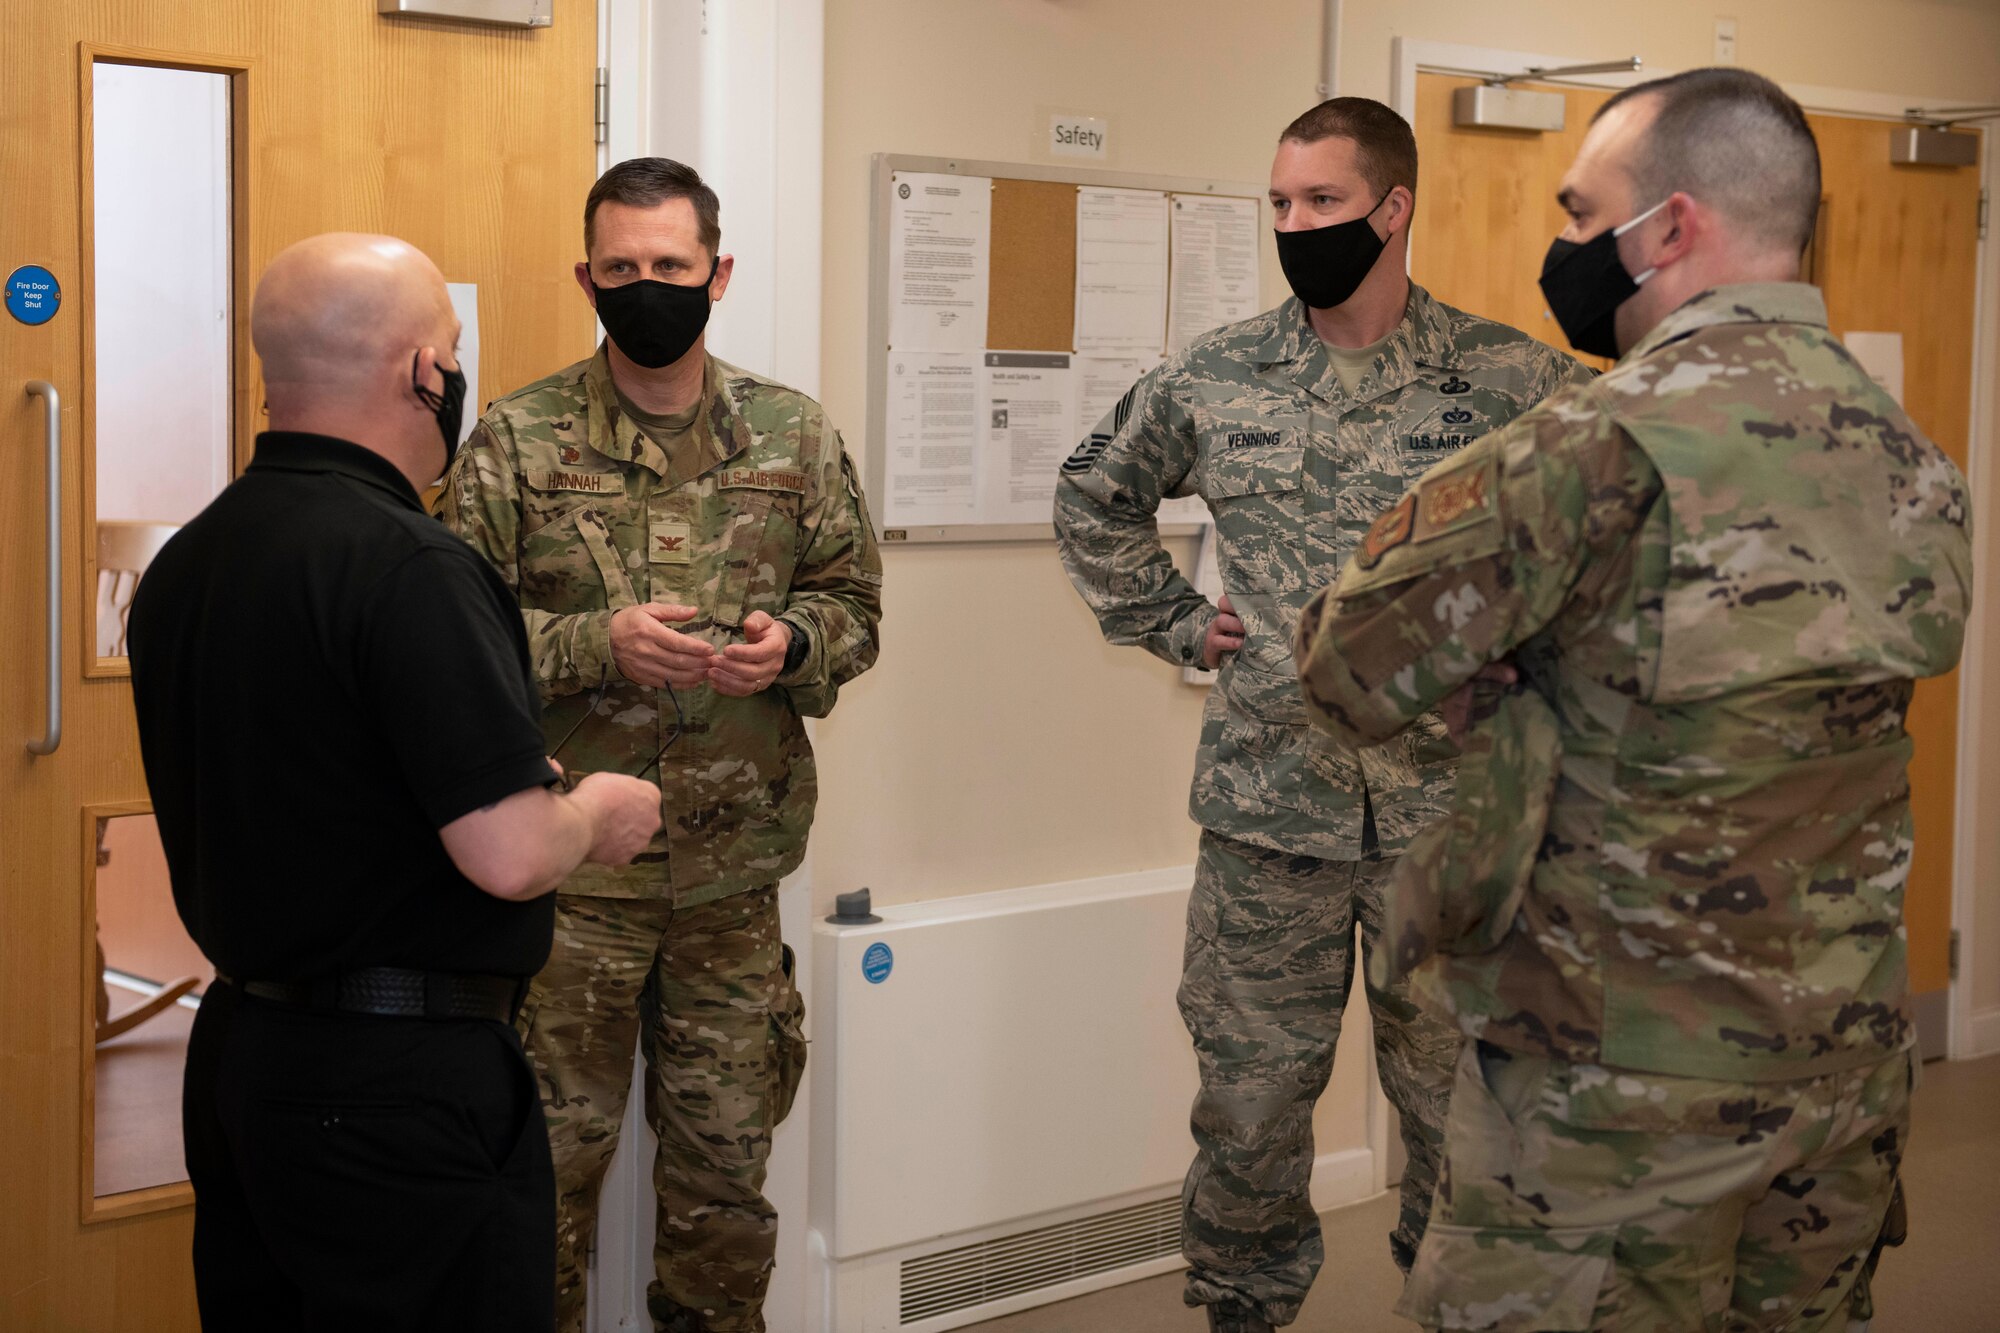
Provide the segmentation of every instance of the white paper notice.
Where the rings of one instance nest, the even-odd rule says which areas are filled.
[[[1062,462],[1075,449],[1076,385],[1069,354],[1037,352],[987,352],[984,357],[981,411],[986,434],[981,466],[980,520],[995,523],[1050,523],[1055,485]]]
[[[1170,210],[1171,272],[1167,346],[1170,352],[1183,349],[1211,330],[1257,314],[1259,299],[1259,206],[1256,199],[1175,194]]]
[[[1119,357],[1105,356],[1078,356],[1074,363],[1077,392],[1077,418],[1073,439],[1079,443],[1094,433],[1112,434],[1123,424],[1114,411],[1137,382],[1163,360],[1157,355]],[[1155,519],[1164,525],[1208,523],[1210,516],[1206,504],[1198,495],[1163,500]]]
[[[1847,332],[1841,340],[1848,350],[1877,383],[1901,406],[1904,401],[1904,367],[1902,335],[1898,332]]]
[[[890,250],[890,346],[894,349],[978,351],[986,341],[990,261],[991,180],[984,177],[898,172],[892,174]]]
[[[1079,356],[1074,360],[1078,385],[1075,439],[1080,441],[1104,424],[1108,434],[1124,423],[1116,418],[1107,423],[1105,419],[1144,375],[1160,363],[1161,358],[1155,354],[1142,356]]]
[[[882,499],[884,527],[977,522],[977,481],[979,354],[975,352],[926,352],[894,350],[889,357],[886,483],[888,494]]]
[[[476,285],[469,283],[447,283],[448,296],[461,325],[457,361],[466,378],[465,410],[463,414],[459,442],[463,443],[469,436],[486,407],[480,395],[479,367],[480,361],[480,336]]]
[[[1168,262],[1167,196],[1161,192],[1085,187],[1078,190],[1074,346],[1077,352],[1116,351],[1159,353],[1164,343]]]

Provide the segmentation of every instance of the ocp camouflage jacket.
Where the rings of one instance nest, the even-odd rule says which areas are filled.
[[[667,897],[688,906],[775,882],[801,862],[816,797],[816,769],[801,717],[827,714],[841,685],[874,664],[879,646],[881,562],[854,468],[820,406],[803,394],[710,357],[691,446],[670,457],[619,410],[605,350],[492,404],[461,451],[440,498],[439,516],[495,566],[520,602],[545,703],[544,734],[574,779],[603,769],[637,775],[674,732],[678,697],[681,733],[657,766],[665,814],[662,833],[628,868],[585,864],[563,885],[564,892],[615,897]],[[740,640],[743,617],[759,609],[786,622],[811,645],[802,663],[766,691],[738,700],[703,686],[673,692],[643,688],[622,676],[611,659],[609,625],[615,610],[649,602],[696,606],[701,615],[679,628],[720,645]]]

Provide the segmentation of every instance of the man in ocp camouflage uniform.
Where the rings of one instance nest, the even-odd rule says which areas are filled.
[[[1298,659],[1312,712],[1349,744],[1383,742],[1443,702],[1472,716],[1452,817],[1419,840],[1392,890],[1386,970],[1411,969],[1465,1034],[1433,1217],[1399,1312],[1431,1328],[1495,1330],[1839,1330],[1868,1311],[1853,1298],[1893,1195],[1914,1073],[1901,904],[1912,846],[1905,721],[1915,679],[1950,670],[1959,653],[1971,581],[1966,487],[1957,469],[1830,335],[1820,292],[1795,280],[1820,201],[1819,155],[1803,113],[1772,83],[1744,70],[1703,70],[1634,87],[1605,104],[1562,186],[1570,224],[1552,248],[1542,282],[1553,312],[1581,351],[1624,352],[1615,368],[1468,448],[1380,517],[1332,590],[1315,599],[1299,629]]]
[[[555,950],[522,1009],[523,1039],[541,1080],[558,1181],[558,1327],[580,1330],[599,1185],[616,1145],[638,1040],[647,1058],[646,1112],[658,1136],[656,1274],[648,1299],[656,1327],[678,1333],[760,1331],[778,1219],[761,1192],[773,1129],[788,1110],[803,1068],[802,1003],[779,932],[776,883],[802,861],[817,786],[802,718],[827,714],[840,687],[876,660],[881,564],[857,479],[837,433],[811,398],[708,356],[703,335],[710,307],[727,286],[733,259],[719,254],[718,201],[689,167],[649,157],[615,165],[594,187],[584,210],[586,258],[576,274],[610,336],[595,356],[494,403],[472,435],[442,493],[441,516],[498,569],[523,606],[551,753],[576,776],[599,770],[659,778],[666,824],[631,867],[575,874],[558,892]]]
[[[1212,1328],[1252,1330],[1292,1322],[1324,1256],[1310,1196],[1312,1110],[1328,1079],[1354,968],[1354,935],[1376,948],[1386,871],[1410,836],[1442,813],[1451,788],[1454,749],[1437,726],[1389,746],[1358,750],[1310,731],[1288,651],[1303,604],[1354,547],[1371,519],[1422,472],[1585,373],[1577,363],[1516,331],[1442,305],[1405,277],[1405,256],[1418,166],[1412,131],[1391,109],[1366,99],[1341,98],[1304,113],[1281,135],[1270,183],[1280,260],[1297,297],[1258,317],[1213,332],[1145,377],[1063,466],[1054,513],[1065,568],[1113,642],[1140,645],[1175,665],[1223,666],[1206,708],[1190,812],[1203,829],[1190,908],[1180,1007],[1196,1046],[1202,1088],[1191,1116],[1198,1151],[1184,1191],[1188,1302],[1207,1306]],[[1415,1008],[1404,989],[1368,990],[1382,1082],[1399,1115],[1409,1158],[1391,1253],[1407,1269],[1425,1225],[1457,1035]],[[1180,575],[1160,543],[1154,515],[1163,497],[1199,493],[1216,523],[1224,598],[1213,606]]]

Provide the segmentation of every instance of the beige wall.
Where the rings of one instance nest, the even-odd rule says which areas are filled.
[[[817,899],[868,884],[882,901],[912,900],[1189,861],[1195,835],[1184,814],[1201,698],[1172,669],[1139,651],[1108,648],[1064,578],[1050,543],[892,549],[887,554],[886,653],[818,730],[824,788],[812,862]],[[830,0],[826,28],[824,400],[858,454],[864,448],[869,155],[877,151],[1028,162],[1052,161],[1039,146],[1051,110],[1103,116],[1111,125],[1109,169],[1262,181],[1276,131],[1314,99],[1323,36],[1319,0]],[[1739,62],[1789,82],[1971,102],[2000,101],[2000,5],[1988,0],[1745,0],[1700,9],[1632,0],[1522,0],[1502,5],[1450,0],[1345,0],[1341,91],[1387,98],[1392,36],[1541,51],[1588,60],[1638,52],[1659,71],[1708,63],[1717,9],[1738,18]],[[1977,826],[1974,868],[1983,886],[1979,1006],[2000,1005],[2000,821]],[[2000,705],[1985,710],[1980,745],[1987,771],[1971,776],[2000,800]],[[1975,441],[1975,477],[1987,516],[2000,509],[1992,439]],[[2000,671],[2000,616],[1983,625],[1988,676]],[[1267,246],[1265,294],[1274,301],[1284,288]],[[1990,364],[2000,371],[2000,337],[1988,338]]]
[[[817,734],[823,782],[812,869],[818,898],[868,884],[882,901],[908,900],[1191,862],[1196,834],[1184,815],[1202,696],[1171,667],[1138,650],[1109,648],[1065,578],[1049,541],[887,550],[885,648],[879,667],[850,688]],[[865,419],[866,273],[869,159],[875,151],[1050,163],[1040,146],[1050,111],[1086,112],[1110,120],[1110,169],[1264,182],[1276,132],[1313,99],[1319,15],[1316,0],[1264,4],[1269,26],[1244,25],[1238,5],[1135,0],[832,0],[827,11],[824,402],[858,453]],[[1284,290],[1273,256],[1266,254],[1266,292],[1274,303]],[[1176,557],[1191,564],[1191,539],[1177,543]]]
[[[2000,95],[2000,5],[1991,0],[1730,0],[1712,5],[1662,4],[1647,0],[1511,0],[1507,3],[1467,3],[1462,0],[1345,0],[1340,92],[1387,99],[1390,40],[1396,36],[1575,57],[1578,62],[1642,55],[1648,69],[1666,72],[1714,63],[1714,22],[1717,15],[1733,16],[1738,22],[1737,62],[1782,82],[1985,103]]]

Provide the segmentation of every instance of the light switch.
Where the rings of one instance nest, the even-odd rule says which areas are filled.
[[[1718,16],[1715,21],[1714,50],[1714,60],[1717,65],[1734,65],[1737,59],[1737,19]]]

